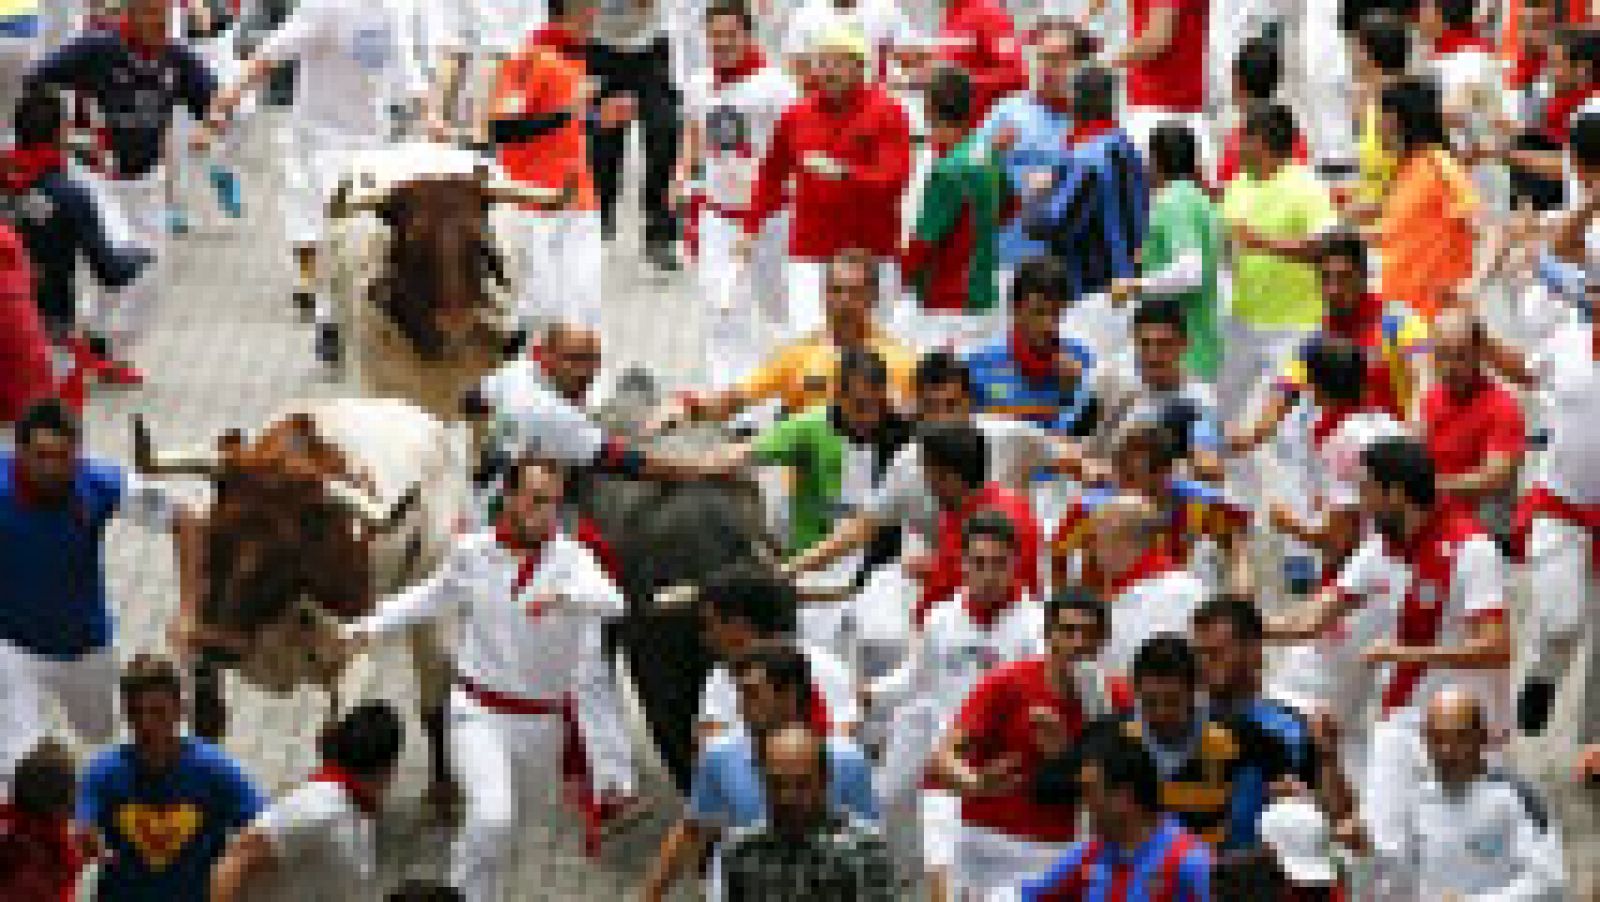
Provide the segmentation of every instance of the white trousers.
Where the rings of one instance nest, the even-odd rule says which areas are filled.
[[[952,892],[958,902],[978,902],[992,898],[992,894],[1043,874],[1067,851],[1069,844],[1048,843],[1019,838],[980,826],[960,823],[957,829],[951,878]]]
[[[1528,542],[1528,576],[1533,607],[1525,630],[1530,676],[1557,681],[1567,672],[1590,624],[1600,613],[1596,608],[1596,594],[1591,562],[1591,536],[1583,527],[1554,518],[1538,517],[1533,521]]]
[[[91,175],[86,180],[99,208],[109,241],[114,245],[142,247],[154,253],[155,260],[135,281],[119,289],[103,291],[95,319],[96,327],[112,339],[114,344],[125,345],[135,341],[144,332],[154,315],[154,309],[166,280],[166,175],[163,166],[139,178],[114,179]]]
[[[113,652],[107,647],[74,659],[60,660],[43,657],[0,641],[0,797],[6,797],[14,765],[50,732],[52,699],[62,708],[68,723],[85,746],[97,746],[112,740],[116,722],[116,685],[118,666]]]
[[[519,848],[549,849],[562,836],[580,834],[564,812],[560,763],[564,744],[564,726],[561,714],[543,715],[503,714],[485,710],[458,689],[452,691],[449,706],[449,760],[453,778],[465,796],[463,820],[452,854],[450,882],[461,889],[468,902],[508,902],[507,877],[517,860]]]
[[[602,795],[633,796],[637,786],[630,738],[627,732],[613,666],[605,654],[601,625],[595,622],[585,633],[583,655],[580,659],[574,683],[574,699],[577,719],[589,767],[593,791]]]
[[[540,321],[556,320],[596,327],[600,325],[604,256],[600,216],[596,211],[566,212],[517,211],[510,217],[512,238],[520,261],[517,317],[526,328]]]
[[[774,342],[769,322],[782,316],[785,289],[783,249],[788,234],[781,221],[772,220],[755,241],[748,261],[739,262],[733,250],[744,234],[742,225],[715,211],[704,210],[699,218],[699,244],[696,271],[701,292],[708,382],[713,389],[724,389],[738,382],[759,365]]]

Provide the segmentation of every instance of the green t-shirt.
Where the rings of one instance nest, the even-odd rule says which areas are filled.
[[[752,462],[762,465],[788,466],[794,470],[794,480],[790,502],[790,551],[804,550],[826,536],[842,501],[848,443],[844,435],[834,427],[828,406],[819,406],[797,413],[774,424],[757,437],[752,448]]]
[[[1336,213],[1327,189],[1307,167],[1293,163],[1282,165],[1273,176],[1263,181],[1243,172],[1227,186],[1221,214],[1229,224],[1242,224],[1266,238],[1308,238],[1333,223]],[[1319,280],[1313,267],[1275,254],[1242,251],[1235,256],[1233,274],[1232,316],[1251,326],[1266,328],[1314,328],[1322,321],[1323,303]]]
[[[1186,254],[1197,252],[1202,259],[1202,280],[1199,288],[1179,294],[1184,309],[1188,335],[1188,349],[1185,362],[1190,372],[1205,382],[1215,381],[1222,354],[1221,342],[1217,325],[1217,286],[1219,235],[1216,213],[1210,198],[1192,181],[1173,181],[1164,186],[1155,199],[1150,213],[1149,230],[1141,250],[1142,271],[1146,274],[1160,273]]]

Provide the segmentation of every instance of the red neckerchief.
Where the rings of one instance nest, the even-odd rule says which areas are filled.
[[[1518,53],[1513,66],[1507,76],[1508,86],[1519,89],[1527,88],[1542,74],[1546,66],[1547,54],[1542,46],[1525,47]]]
[[[496,539],[499,545],[518,559],[518,567],[512,588],[513,592],[520,592],[528,583],[537,569],[541,558],[545,540],[532,544],[525,543],[511,528],[502,521],[495,526]]]
[[[122,41],[132,55],[147,62],[157,60],[165,51],[167,46],[165,41],[159,44],[153,44],[142,41],[133,27],[130,19],[123,17],[117,21],[117,31]]]
[[[1436,55],[1448,55],[1476,49],[1486,53],[1494,53],[1494,48],[1490,42],[1469,29],[1461,28],[1449,28],[1444,31],[1435,42],[1433,50]]]
[[[379,811],[380,801],[378,794],[347,770],[335,764],[325,763],[308,778],[309,782],[331,783],[340,787],[349,799],[361,813],[370,818],[375,817]]]
[[[1353,311],[1341,315],[1330,311],[1324,317],[1323,330],[1331,335],[1346,339],[1359,347],[1368,348],[1374,346],[1381,330],[1384,301],[1369,292],[1363,294],[1362,298]]]
[[[1070,116],[1072,112],[1071,98],[1061,97],[1052,98],[1035,94],[1038,103],[1045,108],[1060,115]]]
[[[825,737],[830,735],[832,729],[831,716],[824,697],[814,683],[808,683],[804,714],[807,724],[819,735]]]
[[[1544,105],[1544,132],[1546,136],[1560,143],[1565,143],[1574,113],[1595,94],[1597,87],[1591,84],[1572,89],[1555,93]]]
[[[1118,127],[1116,122],[1112,120],[1091,120],[1075,123],[1067,142],[1069,146],[1073,146],[1084,143],[1114,130]]]
[[[65,165],[65,154],[60,148],[53,145],[24,145],[7,150],[0,159],[0,187],[13,194],[22,194],[30,191],[35,183],[45,174],[63,169]]]
[[[1178,569],[1178,565],[1164,546],[1157,545],[1149,548],[1141,554],[1127,570],[1108,581],[1105,594],[1107,599],[1114,599],[1134,584]]]
[[[739,59],[733,65],[726,67],[713,66],[713,87],[720,89],[731,83],[744,80],[764,68],[768,64],[760,46],[750,45]]]
[[[1320,447],[1338,428],[1349,417],[1365,410],[1365,406],[1359,403],[1341,403],[1329,405],[1322,409],[1312,426],[1311,435],[1314,445]]]
[[[999,604],[984,606],[977,605],[969,593],[963,593],[962,600],[963,607],[972,621],[985,631],[991,630],[1000,617],[1010,608],[1016,599],[1009,596]]]
[[[1043,352],[1030,345],[1023,335],[1020,329],[1012,328],[1010,338],[1010,351],[1015,368],[1030,383],[1041,383],[1053,378],[1057,370],[1056,356],[1059,352],[1058,343],[1053,341],[1047,352]]]
[[[552,49],[569,59],[583,59],[585,42],[570,29],[562,25],[551,23],[532,33],[529,38],[531,44]]]

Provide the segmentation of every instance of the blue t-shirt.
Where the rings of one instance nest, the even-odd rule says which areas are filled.
[[[1130,852],[1104,842],[1086,841],[1075,843],[1045,875],[1024,882],[1019,894],[1023,902],[1061,898],[1074,889],[1079,892],[1071,897],[1082,902],[1207,902],[1211,899],[1210,888],[1211,855],[1206,843],[1192,838],[1186,851],[1175,846],[1184,832],[1175,819],[1167,816],[1145,842]],[[1112,895],[1119,873],[1129,872],[1123,893]]]
[[[750,826],[764,820],[767,812],[762,779],[756,763],[754,746],[747,734],[725,738],[713,743],[700,757],[692,782],[688,814],[695,822],[727,830]],[[837,810],[864,820],[877,822],[879,815],[878,804],[873,794],[870,766],[858,747],[846,740],[833,738],[828,743],[829,779],[829,803]]]
[[[1061,338],[1061,348],[1079,363],[1081,374],[1076,385],[1066,389],[1054,377],[1038,383],[1028,379],[1017,366],[1009,337],[969,353],[965,360],[974,383],[975,407],[977,411],[1025,420],[1064,435],[1081,436],[1094,426],[1092,412],[1091,373],[1095,357],[1088,347],[1075,339]]]
[[[1142,154],[1121,129],[1100,134],[1058,153],[1055,185],[1042,201],[1029,203],[1023,215],[1028,236],[1047,242],[1051,250],[1067,267],[1072,298],[1105,291],[1113,279],[1129,278],[1138,274],[1138,253],[1148,226],[1150,196]]]
[[[111,637],[111,619],[104,586],[102,542],[105,526],[124,501],[126,477],[117,465],[95,461],[80,462],[69,502],[54,508],[23,503],[17,496],[14,458],[0,453],[0,575],[0,640],[40,656],[68,660],[107,646]]]
[[[232,836],[262,812],[266,801],[235,761],[213,745],[186,737],[178,762],[165,773],[149,774],[138,764],[131,744],[110,749],[95,757],[81,779],[77,820],[97,829],[111,855],[100,876],[98,897],[109,902],[206,902],[211,871]]]
[[[979,140],[990,146],[997,135],[1008,129],[1016,134],[1014,144],[999,157],[1016,193],[1021,192],[1029,171],[1051,169],[1059,159],[1060,151],[1072,131],[1071,113],[1044,105],[1032,91],[1013,94],[996,102],[979,130]],[[1029,237],[1025,232],[1023,220],[1018,216],[1007,223],[999,237],[999,252],[1002,265],[1013,268],[1023,261],[1050,252],[1047,243]]]

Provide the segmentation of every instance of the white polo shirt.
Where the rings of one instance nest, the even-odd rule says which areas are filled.
[[[1409,826],[1412,856],[1418,870],[1416,883],[1419,899],[1457,898],[1491,900],[1560,899],[1565,889],[1561,834],[1533,789],[1518,777],[1492,770],[1453,793],[1436,780],[1428,779],[1420,786]]]
[[[379,899],[374,822],[357,808],[341,785],[311,780],[269,806],[251,825],[265,836],[272,848],[276,866],[244,894],[248,902],[356,902]]]
[[[1130,672],[1134,658],[1146,641],[1160,633],[1188,634],[1195,611],[1209,594],[1203,582],[1187,569],[1165,569],[1135,579],[1109,594],[1112,599],[1108,604],[1110,615],[1110,636],[1099,660],[1111,674],[1125,675]]]
[[[279,62],[297,61],[300,83],[307,88],[297,92],[294,115],[304,125],[323,132],[371,138],[386,135],[390,108],[427,90],[416,56],[411,11],[399,0],[304,0],[286,22],[269,36],[258,52],[261,57]]]
[[[974,618],[964,602],[965,590],[934,606],[912,646],[905,663],[873,684],[874,700],[890,704],[920,700],[928,702],[945,719],[951,718],[978,678],[996,665],[1044,653],[1044,617],[1041,603],[1028,597],[1009,605],[990,625],[984,626]]]

